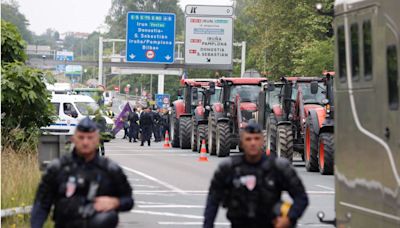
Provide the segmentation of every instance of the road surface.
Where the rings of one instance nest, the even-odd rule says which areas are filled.
[[[106,152],[107,156],[119,163],[123,168],[130,182],[134,189],[135,207],[131,212],[123,213],[120,217],[120,227],[150,228],[157,227],[201,227],[203,219],[203,213],[210,180],[214,171],[218,164],[224,158],[208,157],[209,162],[198,162],[199,154],[188,150],[183,150],[174,148],[168,149],[163,149],[163,143],[152,143],[151,147],[145,146],[141,148],[140,143],[131,143],[121,139],[122,135],[118,135],[116,139],[106,144]],[[332,227],[332,226],[320,224],[316,217],[316,213],[321,210],[326,213],[326,218],[332,218],[334,214],[334,176],[322,176],[318,173],[309,173],[305,171],[304,163],[300,161],[295,161],[294,165],[305,185],[310,198],[310,204],[305,214],[299,222],[298,227]],[[225,217],[226,211],[220,208],[216,222],[216,227],[229,227],[230,223]],[[284,198],[290,199],[286,194]],[[239,155],[238,151],[233,155]]]

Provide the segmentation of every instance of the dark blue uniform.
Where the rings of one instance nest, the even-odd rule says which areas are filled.
[[[153,133],[155,138],[155,142],[161,142],[161,125],[162,123],[161,116],[158,112],[154,112],[152,113],[153,117]]]
[[[142,112],[141,116],[140,117],[140,127],[142,134],[141,142],[141,146],[143,146],[144,142],[147,141],[148,142],[148,146],[150,146],[150,142],[153,128],[153,119],[151,114],[147,112]]]
[[[138,138],[139,124],[138,126],[139,117],[137,113],[135,112],[131,112],[133,113],[130,113],[128,118],[129,122],[129,142],[131,142],[133,138],[134,140],[135,143]]]
[[[42,228],[53,204],[54,207],[53,219],[57,228],[91,227],[116,227],[118,220],[118,211],[129,211],[133,206],[132,189],[125,175],[121,169],[117,164],[106,158],[98,155],[92,160],[87,162],[74,151],[72,153],[55,160],[50,164],[43,176],[38,189],[32,211],[31,220],[31,228]],[[120,201],[120,205],[117,211],[113,211],[100,213],[95,211],[93,207],[93,203],[96,196],[106,196],[117,197]]]
[[[258,227],[273,228],[273,220],[277,217],[274,213],[274,207],[280,203],[282,191],[287,191],[293,200],[293,203],[289,211],[288,216],[294,228],[297,221],[305,210],[308,204],[308,199],[303,185],[293,168],[287,160],[279,158],[269,158],[263,157],[262,160],[255,164],[247,163],[243,156],[232,157],[220,164],[211,182],[205,211],[204,228],[210,228],[214,227],[214,221],[220,204],[227,209],[227,217],[231,222],[233,228],[238,227],[243,227],[254,228]]]

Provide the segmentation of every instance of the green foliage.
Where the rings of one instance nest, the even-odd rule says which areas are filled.
[[[310,57],[315,51],[310,50],[310,45],[319,44],[319,48],[329,48],[324,52],[330,52],[331,48],[329,40],[332,18],[333,17],[320,15],[315,11],[315,3],[320,2],[328,9],[332,9],[333,4],[333,0],[287,0],[283,1],[273,0],[238,0],[239,9],[235,26],[235,40],[239,41],[243,40],[247,41],[247,68],[255,68],[261,72],[266,72],[273,77],[277,78],[284,75],[303,74],[305,75],[311,72],[322,72],[321,66],[316,64],[309,66],[305,66],[306,61],[299,61]],[[327,41],[320,44],[319,41]]]
[[[2,68],[1,94],[2,112],[2,132],[8,132],[12,129],[18,128],[30,133],[41,127],[49,125],[52,121],[51,117],[54,113],[53,108],[50,102],[50,94],[47,90],[43,81],[45,73],[39,70],[33,69],[19,63],[6,63]]]
[[[294,69],[295,74],[300,75],[314,76],[319,75],[325,70],[329,71],[333,71],[334,59],[333,39],[329,39],[328,40],[316,41],[311,42],[307,44],[304,44],[304,47],[296,52],[296,56],[302,57],[298,59],[294,59],[295,71]]]
[[[109,36],[113,38],[125,38],[126,34],[126,16],[128,11],[134,11],[157,12],[164,12],[175,13],[177,18],[176,21],[176,34],[177,38],[183,37],[184,25],[184,15],[181,9],[178,4],[178,0],[167,0],[169,1],[161,0],[133,0],[129,1],[113,0],[111,8],[106,18],[106,24],[110,26]]]
[[[3,20],[1,20],[1,66],[5,63],[15,62],[20,61],[18,62],[23,62],[27,59],[25,52],[24,53],[25,43],[18,31],[18,29],[12,24]]]
[[[19,12],[19,8],[15,1],[7,2],[9,3],[3,1],[3,3],[1,3],[1,18],[4,20],[9,22],[13,24],[17,27],[23,38],[28,43],[32,41],[32,34],[27,28],[29,24],[26,18],[23,14]]]

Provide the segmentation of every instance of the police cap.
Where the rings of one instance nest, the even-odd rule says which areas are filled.
[[[262,129],[260,125],[258,123],[254,122],[250,122],[243,130],[244,132],[254,134],[258,134],[262,133]]]
[[[97,130],[98,130],[96,123],[91,119],[88,117],[86,117],[80,121],[77,127],[77,131],[84,132],[93,132]]]

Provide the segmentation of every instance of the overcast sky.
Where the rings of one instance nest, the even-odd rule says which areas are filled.
[[[41,34],[48,28],[52,28],[62,33],[67,31],[80,32],[85,32],[89,33],[99,29],[100,25],[104,25],[104,20],[111,5],[111,0],[16,0],[20,6],[20,10],[27,18],[30,24],[29,29],[37,34]],[[180,0],[180,4],[183,9],[188,4],[219,5],[231,5],[233,0]]]

